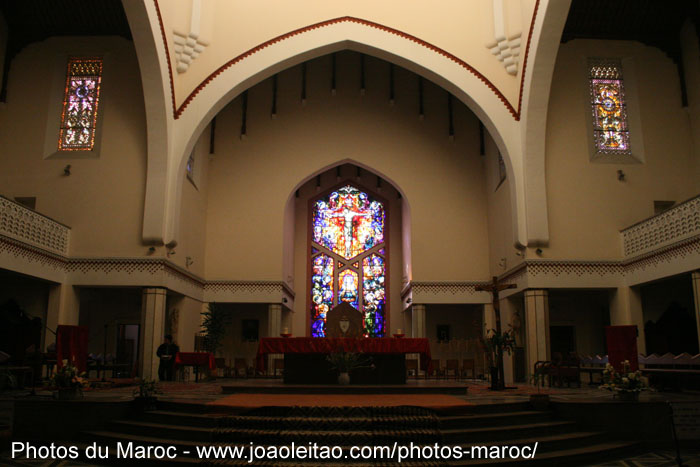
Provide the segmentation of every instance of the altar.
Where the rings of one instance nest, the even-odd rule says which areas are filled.
[[[337,375],[326,358],[329,354],[344,352],[360,353],[368,356],[372,367],[368,368],[360,368],[351,372],[351,384],[404,384],[406,380],[405,355],[415,353],[420,355],[421,369],[428,371],[431,363],[431,353],[428,339],[422,338],[322,338],[299,337],[295,338],[261,338],[257,354],[257,366],[259,371],[265,371],[268,354],[284,354],[284,382],[291,384],[334,384],[337,380]]]

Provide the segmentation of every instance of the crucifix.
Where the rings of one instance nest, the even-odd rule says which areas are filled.
[[[475,288],[476,291],[484,291],[492,293],[492,303],[495,315],[496,330],[496,334],[501,336],[501,319],[500,314],[499,291],[507,289],[516,288],[516,284],[507,284],[499,283],[497,277],[493,275],[492,282],[488,284],[478,285]],[[498,371],[498,377],[497,381],[493,382],[491,388],[494,390],[501,390],[505,389],[504,376],[503,353],[502,347],[498,347],[496,350],[496,355]]]

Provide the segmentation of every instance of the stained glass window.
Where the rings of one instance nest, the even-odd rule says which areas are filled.
[[[385,317],[386,311],[385,280],[387,274],[384,255],[385,251],[385,211],[382,203],[353,186],[346,185],[315,201],[312,206],[311,265],[311,332],[313,337],[325,337],[325,313],[340,302],[347,302],[364,314],[364,337],[383,337],[385,333]]]
[[[186,169],[186,173],[188,178],[193,181],[194,179],[195,158],[194,149],[190,154],[190,155],[187,162]]]
[[[630,154],[630,142],[621,63],[614,60],[591,60],[590,65],[590,86],[595,148],[597,152],[607,154]]]
[[[102,58],[70,58],[68,61],[66,82],[59,134],[58,149],[62,151],[81,150],[92,150],[94,146],[100,91],[102,68]]]

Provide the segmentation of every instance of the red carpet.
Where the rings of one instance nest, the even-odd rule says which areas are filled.
[[[214,406],[232,407],[245,409],[261,407],[292,407],[296,406],[315,407],[380,407],[413,406],[422,407],[437,410],[471,406],[472,404],[454,396],[434,394],[396,394],[376,395],[372,394],[328,395],[296,394],[233,394],[208,403],[207,405]]]

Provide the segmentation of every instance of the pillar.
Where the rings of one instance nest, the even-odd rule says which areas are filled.
[[[646,355],[646,351],[644,329],[644,320],[641,299],[641,295],[639,289],[635,287],[622,286],[613,291],[610,302],[610,321],[611,325],[636,325],[638,330],[637,347],[638,353]]]
[[[282,312],[282,304],[268,304],[268,337],[280,337],[281,330]],[[268,369],[274,368],[274,359],[279,358],[279,356],[268,355]]]
[[[417,338],[423,338],[427,337],[426,326],[426,310],[425,305],[419,304],[413,304],[411,307],[411,312],[412,318],[411,322],[412,326],[411,333],[412,337]]]
[[[79,325],[79,298],[76,290],[74,286],[70,284],[58,284],[50,287],[47,308],[46,327],[51,330],[46,332],[46,337],[44,340],[44,349],[50,344],[55,343],[55,333],[59,324],[70,325]]]
[[[696,328],[697,326],[698,344],[700,348],[700,271],[694,271],[691,275],[692,282],[694,295],[695,314]]]
[[[511,324],[515,310],[513,302],[507,298],[499,300],[499,304],[501,323],[501,332],[511,331]],[[515,381],[515,349],[510,354],[505,351],[503,355],[504,371],[504,379],[506,386],[512,385]]]
[[[164,324],[166,308],[166,298],[167,290],[163,288],[144,288],[142,292],[141,332],[140,343],[141,367],[141,377],[145,379],[157,379],[159,360],[157,356],[157,350],[159,346],[163,341],[164,331]]]
[[[528,289],[524,293],[526,331],[527,375],[532,374],[535,363],[539,361],[551,360],[550,349],[550,341],[548,291],[540,289]]]

